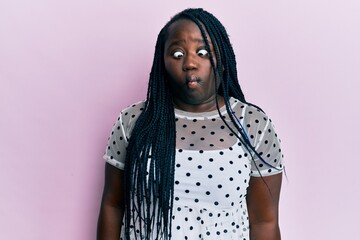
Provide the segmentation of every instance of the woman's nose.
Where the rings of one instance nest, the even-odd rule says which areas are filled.
[[[184,71],[193,70],[197,68],[198,64],[196,58],[197,55],[192,54],[188,54],[188,55],[184,57],[183,65],[183,69]]]

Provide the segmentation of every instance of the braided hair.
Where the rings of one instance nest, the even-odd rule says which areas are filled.
[[[227,126],[251,154],[255,154],[267,164],[255,150],[249,141],[239,122],[234,117],[229,100],[231,96],[246,103],[244,95],[238,82],[235,55],[226,31],[224,27],[216,17],[201,8],[187,9],[177,14],[163,27],[158,36],[155,48],[153,63],[149,78],[147,97],[144,108],[133,129],[127,149],[125,172],[125,239],[130,239],[131,231],[136,231],[136,237],[148,239],[152,237],[156,239],[171,239],[171,226],[174,186],[176,136],[174,107],[170,88],[166,80],[166,71],[164,63],[164,46],[167,39],[169,26],[180,19],[188,19],[194,22],[199,28],[210,56],[209,58],[214,72],[216,90],[216,105],[220,116],[219,106],[219,95],[223,96],[227,112],[236,129],[223,120]],[[214,55],[210,50],[210,42],[214,43]]]

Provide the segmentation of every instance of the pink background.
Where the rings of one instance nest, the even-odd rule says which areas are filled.
[[[228,29],[237,56],[240,81],[248,100],[261,106],[271,117],[282,140],[286,159],[288,181],[284,181],[281,202],[281,224],[283,239],[299,240],[308,239],[355,239],[358,234],[360,192],[358,174],[360,163],[358,154],[359,148],[360,96],[360,2],[355,0],[231,1],[183,1],[47,0],[0,0],[0,239],[63,240],[94,239],[98,212],[102,189],[104,164],[102,157],[110,130],[120,110],[126,106],[145,97],[148,76],[157,33],[172,15],[187,7],[202,7],[214,13]]]

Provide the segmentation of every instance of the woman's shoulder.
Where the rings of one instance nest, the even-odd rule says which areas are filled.
[[[244,102],[240,100],[233,98],[231,98],[231,105],[233,110],[236,115],[241,116],[242,116],[242,119],[246,117],[247,118],[260,118],[266,121],[268,120],[268,117],[266,113],[258,106],[254,104],[248,102]]]
[[[137,113],[142,111],[144,108],[145,104],[145,100],[142,100],[128,106],[122,110],[121,111],[120,113],[125,116],[129,115],[133,113]]]
[[[121,111],[119,115],[118,120],[119,121],[123,124],[121,125],[132,125],[132,123],[136,122],[141,113],[144,109],[145,105],[145,100],[143,100],[138,102],[137,102],[128,106],[122,110]]]

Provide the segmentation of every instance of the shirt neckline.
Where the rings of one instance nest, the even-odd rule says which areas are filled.
[[[193,119],[197,119],[201,120],[204,119],[208,119],[219,118],[220,117],[217,109],[207,112],[190,112],[182,110],[175,108],[175,117],[182,118]],[[220,109],[220,111],[222,115],[227,114],[226,105],[224,104]],[[231,97],[230,96],[229,103],[230,101],[230,105],[233,109],[234,102],[235,104],[237,101],[235,98]]]

